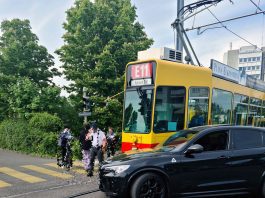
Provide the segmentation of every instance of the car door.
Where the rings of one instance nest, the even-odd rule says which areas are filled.
[[[230,130],[216,130],[207,133],[196,140],[191,145],[199,144],[204,147],[204,151],[200,153],[194,153],[190,155],[183,153],[181,157],[181,162],[179,166],[179,172],[175,178],[175,183],[177,191],[176,194],[182,196],[202,196],[214,194],[219,194],[217,193],[222,192],[226,189],[229,189],[230,183],[230,172],[229,168],[227,164],[229,160],[231,154],[229,149],[230,135]]]
[[[231,130],[233,144],[232,145],[233,150],[229,164],[231,171],[232,169],[231,176],[236,181],[238,181],[238,188],[244,188],[250,190],[254,188],[259,186],[261,181],[260,181],[263,174],[265,170],[265,164],[264,160],[265,156],[265,149],[263,141],[263,131],[253,128],[236,128]]]

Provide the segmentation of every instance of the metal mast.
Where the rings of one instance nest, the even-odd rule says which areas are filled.
[[[184,17],[183,12],[184,4],[184,0],[177,0],[177,19],[181,20],[182,21],[183,19]],[[183,44],[181,38],[182,36],[183,38],[183,33],[179,33],[181,34],[180,36],[178,31],[177,33],[176,44],[176,50],[178,50],[182,52],[183,52]],[[183,26],[183,22],[182,22],[182,26]]]
[[[184,29],[184,21],[192,17],[214,5],[224,0],[201,0],[190,4],[185,6],[184,4],[184,0],[177,0],[177,18],[172,24],[173,28],[175,28],[177,32],[176,45],[176,50],[180,50],[183,54],[183,48],[184,48],[187,55],[187,59],[186,60],[192,64],[194,64],[194,62],[191,55],[190,50],[195,58],[198,65],[201,66],[201,65],[198,58]],[[204,8],[194,13],[194,9],[204,6]],[[191,14],[185,18],[184,19],[184,15],[189,12],[189,13],[193,13]]]

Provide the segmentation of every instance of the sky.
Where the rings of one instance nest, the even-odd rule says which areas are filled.
[[[55,64],[57,68],[61,65],[57,55],[53,52],[63,45],[62,35],[65,33],[62,25],[66,20],[66,11],[74,4],[74,0],[0,0],[0,22],[4,20],[9,20],[14,18],[25,19],[30,19],[32,30],[39,38],[39,43],[47,48],[50,54],[55,57]],[[177,18],[177,0],[131,0],[132,4],[136,6],[136,11],[138,16],[137,20],[143,25],[148,36],[154,40],[153,48],[166,47],[175,48],[174,36],[174,32],[171,26],[172,22]],[[196,53],[203,66],[210,66],[210,59],[215,59],[222,62],[224,54],[230,47],[231,42],[233,49],[237,49],[241,46],[250,45],[247,42],[239,38],[224,28],[216,28],[214,29],[202,29],[203,33],[198,35],[197,30],[189,31],[188,35]],[[265,17],[262,14],[223,24],[229,29],[236,33],[251,43],[260,47],[265,45],[264,31],[265,23]],[[255,13],[257,9],[250,0],[224,0],[210,9],[219,20],[223,20],[247,14]],[[185,21],[185,28],[197,27],[208,23],[217,22],[207,9],[199,14]],[[62,78],[55,78],[54,82],[61,86],[68,84],[68,82]],[[261,0],[251,0],[259,5],[262,10],[265,10],[265,1]],[[185,6],[196,1],[194,0],[185,0]]]

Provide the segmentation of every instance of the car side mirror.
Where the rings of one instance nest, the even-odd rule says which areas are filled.
[[[195,153],[200,153],[204,151],[203,145],[202,147],[200,144],[196,144],[191,146],[185,151],[186,156],[187,155],[189,155]]]

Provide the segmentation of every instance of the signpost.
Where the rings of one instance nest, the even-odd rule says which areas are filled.
[[[79,115],[79,117],[84,117],[91,116],[91,112],[81,112],[77,115]]]

